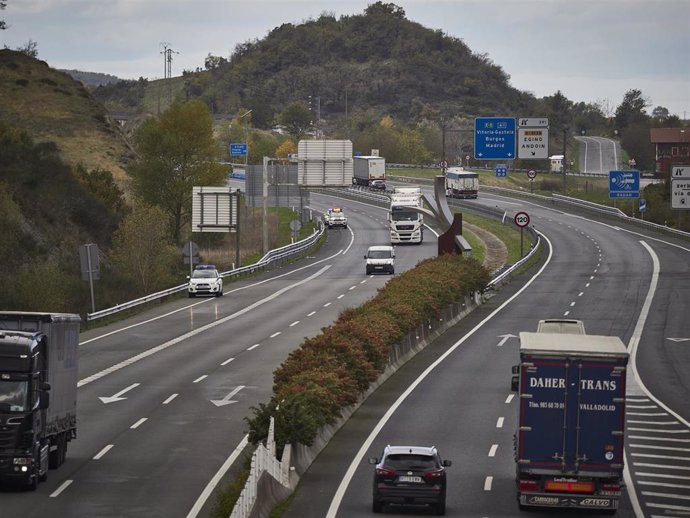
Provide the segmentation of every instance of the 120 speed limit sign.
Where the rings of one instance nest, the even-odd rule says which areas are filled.
[[[530,221],[530,219],[529,215],[525,212],[518,212],[514,217],[514,221],[515,223],[518,227],[523,228],[529,225]]]

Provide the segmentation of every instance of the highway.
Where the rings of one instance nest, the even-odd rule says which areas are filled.
[[[180,517],[207,516],[211,503],[202,501],[205,488],[230,457],[241,448],[247,429],[244,417],[251,415],[251,407],[270,400],[274,370],[306,337],[318,334],[321,328],[333,322],[344,308],[357,306],[374,295],[390,276],[365,276],[363,256],[368,245],[388,243],[385,210],[313,194],[312,207],[320,211],[338,203],[347,213],[351,229],[330,230],[326,244],[314,255],[289,266],[226,285],[224,298],[175,299],[119,323],[83,333],[80,339],[80,369],[78,399],[78,439],[69,444],[66,463],[59,469],[50,471],[47,482],[40,484],[37,492],[2,490],[2,516],[129,517],[150,516]],[[396,273],[414,267],[418,260],[436,254],[436,245],[431,232],[421,246],[400,247],[396,259]]]
[[[629,404],[626,425],[626,478],[628,482],[618,517],[653,517],[690,512],[690,389],[687,374],[690,363],[690,328],[680,311],[690,303],[688,244],[545,208],[492,195],[481,195],[477,202],[500,207],[512,215],[520,209],[529,212],[533,226],[547,237],[550,249],[539,266],[516,280],[407,364],[371,396],[336,435],[302,479],[295,500],[283,517],[323,516],[329,518],[371,516],[372,468],[366,458],[378,456],[386,444],[435,445],[444,457],[454,462],[449,471],[447,516],[510,517],[534,514],[519,511],[515,498],[513,444],[517,413],[516,400],[510,390],[511,366],[517,363],[518,332],[536,330],[537,319],[564,317],[584,320],[588,333],[620,336],[631,352],[628,387]],[[394,514],[420,514],[419,510],[395,509]],[[558,516],[579,515],[559,510]]]
[[[342,428],[303,477],[293,504],[284,517],[357,517],[371,514],[371,468],[366,458],[378,455],[385,444],[433,444],[454,464],[449,470],[448,516],[521,517],[514,496],[513,434],[516,424],[516,403],[510,389],[511,366],[517,363],[517,333],[535,329],[539,318],[564,317],[583,319],[589,333],[619,335],[632,354],[629,372],[626,452],[628,488],[618,516],[653,517],[690,510],[690,387],[686,373],[690,365],[690,328],[684,319],[690,296],[689,244],[499,196],[484,194],[470,203],[498,206],[511,215],[523,209],[550,244],[540,264],[512,282],[412,360],[377,390]],[[312,193],[312,206],[320,211],[334,204],[345,208],[350,228],[333,230],[319,252],[295,264],[227,285],[223,298],[173,300],[124,321],[84,333],[80,339],[79,438],[70,444],[66,462],[33,492],[2,490],[3,516],[131,517],[144,516],[188,517],[207,516],[211,502],[205,500],[205,489],[242,448],[251,407],[270,399],[273,370],[308,336],[314,336],[343,310],[369,299],[389,276],[365,277],[362,255],[368,245],[388,242],[384,209]],[[436,255],[436,243],[429,231],[422,246],[399,246],[396,255],[396,273],[413,267],[419,259]]]
[[[622,153],[620,145],[617,141],[605,137],[593,136],[575,136],[575,138],[580,144],[579,157],[580,173],[587,174],[596,174],[607,175],[610,170],[620,170]]]

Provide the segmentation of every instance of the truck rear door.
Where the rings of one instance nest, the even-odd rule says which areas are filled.
[[[598,359],[546,358],[523,358],[523,367],[520,374],[520,417],[518,462],[532,469],[555,469],[569,471],[615,472],[623,463],[624,402],[625,390],[625,360]]]

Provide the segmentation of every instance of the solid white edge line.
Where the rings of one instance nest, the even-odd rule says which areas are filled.
[[[639,241],[646,250],[647,250],[651,257],[653,265],[652,276],[649,289],[628,346],[630,358],[630,368],[634,379],[642,390],[651,398],[653,397],[646,388],[639,377],[636,367],[636,355],[639,342],[657,286],[660,266],[658,257],[648,244],[643,241]],[[635,486],[632,480],[628,459],[629,454],[628,449],[624,447],[624,455],[626,459],[623,472],[624,480],[628,489],[627,493],[632,505],[636,517],[641,518],[645,517],[638,498]]]
[[[284,287],[270,295],[251,304],[236,312],[191,331],[167,341],[162,344],[153,347],[117,364],[96,373],[88,377],[78,381],[78,388],[92,382],[154,354],[166,349],[171,346],[225,323],[253,310],[254,309],[279,297],[288,291],[311,281],[321,275],[331,267],[331,265],[325,265],[321,269],[307,277],[292,284]]]
[[[186,518],[196,518],[206,502],[221,479],[232,465],[240,454],[248,444],[248,435],[245,435],[242,440],[217,472],[212,478],[202,492],[186,516]]]
[[[399,397],[379,421],[362,445],[352,461],[339,485],[327,512],[326,518],[335,518],[339,507],[349,484],[367,452],[376,437],[397,409],[404,401],[431,372],[479,329],[526,290],[542,273],[550,263],[553,253],[551,243],[545,235],[538,231],[536,232],[549,244],[549,254],[539,271],[514,294],[453,345],[423,372]]]

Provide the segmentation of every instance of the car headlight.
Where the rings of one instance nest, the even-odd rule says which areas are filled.
[[[13,464],[16,465],[20,465],[27,466],[32,464],[34,460],[30,457],[19,457],[13,459]]]

